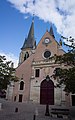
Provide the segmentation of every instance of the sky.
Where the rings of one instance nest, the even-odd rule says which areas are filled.
[[[59,43],[60,37],[61,35],[65,37],[73,36],[71,37],[75,38],[75,0],[0,0],[0,55],[5,55],[8,60],[12,60],[14,62],[14,66],[16,67],[18,62],[19,56],[20,51],[26,37],[27,37],[32,21],[33,15],[34,13],[34,27],[35,33],[34,31],[36,42],[38,43],[48,28],[49,31],[52,24],[53,30],[54,30],[55,38]]]

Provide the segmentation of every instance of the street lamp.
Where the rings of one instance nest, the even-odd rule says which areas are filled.
[[[45,116],[50,116],[49,111],[49,104],[47,99],[46,108]],[[48,82],[50,79],[49,75],[46,76],[46,81]],[[47,89],[48,89],[48,88],[47,87]],[[47,97],[47,96],[46,95],[46,97]]]
[[[48,82],[50,79],[49,75],[46,76],[46,81]]]

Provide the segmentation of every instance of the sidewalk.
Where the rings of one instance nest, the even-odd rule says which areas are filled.
[[[36,111],[37,115],[35,120],[67,120],[69,119],[58,118],[47,116],[45,116],[45,107],[47,106],[38,104],[30,103],[22,103],[12,102],[1,99],[0,98],[0,103],[2,103],[2,109],[0,111],[0,120],[34,120],[34,115]],[[75,107],[72,107],[70,108],[71,120],[75,120]],[[18,112],[15,112],[15,109],[18,108]]]

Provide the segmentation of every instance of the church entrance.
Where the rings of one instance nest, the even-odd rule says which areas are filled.
[[[54,84],[52,80],[47,81],[45,78],[41,83],[40,90],[40,104],[45,104],[46,106],[46,104],[50,105],[54,105]]]

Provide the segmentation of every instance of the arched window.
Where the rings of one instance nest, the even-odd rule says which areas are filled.
[[[20,83],[20,90],[23,90],[24,88],[24,82],[22,80]]]
[[[29,53],[27,52],[26,51],[27,59],[29,57]]]
[[[24,58],[25,61],[29,56],[29,53],[27,52],[26,51]]]

